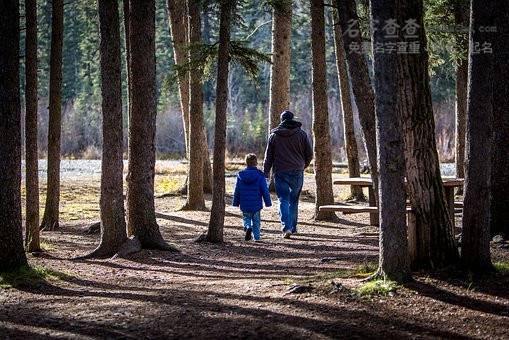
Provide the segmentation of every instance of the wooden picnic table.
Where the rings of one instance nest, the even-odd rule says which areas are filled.
[[[332,181],[335,185],[347,185],[364,187],[368,187],[368,198],[370,206],[376,206],[376,203],[372,179],[368,177],[353,177],[349,178],[343,178]],[[455,188],[463,186],[464,182],[464,178],[446,177],[442,177],[446,199],[448,205],[448,209],[452,220],[454,221],[455,206],[454,201],[454,196]],[[379,226],[378,213],[370,213],[370,225]]]

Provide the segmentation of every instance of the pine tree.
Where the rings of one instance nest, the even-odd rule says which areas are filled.
[[[216,101],[216,109],[214,142],[213,193],[212,207],[206,240],[210,242],[219,243],[223,241],[223,234],[225,211],[225,161],[226,139],[228,93],[230,33],[230,29],[234,8],[235,10],[235,0],[221,0],[220,31],[219,40],[217,70]]]
[[[467,268],[476,272],[488,271],[492,269],[490,250],[490,188],[493,142],[493,112],[494,108],[493,95],[494,57],[492,53],[479,53],[475,50],[481,43],[493,44],[492,33],[485,32],[479,28],[494,25],[497,10],[496,1],[488,2],[472,0],[471,11],[471,26],[469,60],[470,64],[468,90],[466,164],[462,238],[462,261]]]
[[[334,30],[335,54],[340,94],[342,116],[343,120],[345,148],[347,156],[348,170],[349,177],[360,177],[360,168],[357,143],[355,135],[354,123],[354,119],[351,94],[350,89],[350,82],[346,62],[342,30],[337,19],[337,13],[334,14]],[[350,197],[355,200],[366,201],[361,187],[357,186],[351,186],[351,192]]]
[[[26,33],[25,62],[25,97],[26,113],[25,117],[26,181],[26,221],[25,244],[27,251],[31,252],[40,251],[39,226],[39,192],[38,169],[38,119],[37,70],[37,7],[36,0],[25,0]]]
[[[359,112],[359,118],[364,136],[364,138],[371,175],[374,186],[375,197],[378,192],[378,178],[376,136],[374,96],[373,89],[371,85],[366,57],[362,53],[363,42],[359,19],[357,12],[355,0],[336,0],[335,4],[338,10],[338,21],[343,32],[344,44],[348,69],[355,101]]]
[[[398,75],[398,56],[396,52],[390,53],[374,52],[375,103],[377,123],[378,151],[379,159],[378,167],[381,171],[379,172],[380,246],[379,268],[376,276],[397,281],[406,281],[410,276],[410,261],[408,252],[406,214],[406,195],[404,183],[405,170],[404,166],[403,143],[401,124],[398,109],[398,79],[407,75]],[[383,23],[397,17],[397,0],[371,0],[371,21],[379,24],[374,26],[372,36],[373,46],[380,44],[397,43],[396,39],[387,36],[382,28]]]
[[[98,0],[98,6],[101,38],[100,45],[102,110],[103,116],[103,137],[101,191],[100,205],[101,209],[101,238],[100,245],[87,257],[108,257],[114,255],[127,239],[127,234],[125,218],[123,192],[123,144],[122,111],[121,66],[120,38],[118,2],[114,0]]]
[[[497,19],[496,23],[497,31],[494,44],[494,65],[493,82],[494,86],[493,103],[494,138],[493,145],[491,177],[491,235],[500,234],[507,239],[509,239],[509,195],[507,195],[507,189],[509,186],[509,143],[507,142],[509,139],[509,82],[507,82],[509,75],[509,60],[508,56],[509,40],[509,2],[501,0],[497,2]]]
[[[467,99],[468,69],[468,35],[463,33],[457,33],[456,40],[456,48],[459,55],[456,68],[456,81],[455,85],[456,91],[456,102],[455,113],[456,117],[455,140],[455,155],[456,177],[464,178],[465,141],[466,121]],[[454,17],[456,27],[461,27],[468,28],[469,24],[469,20],[468,16],[469,12],[469,0],[459,0],[453,2]],[[460,194],[464,191],[460,188],[457,192]]]
[[[15,270],[20,267],[27,265],[27,261],[23,247],[21,205],[21,128],[19,62],[20,57],[19,48],[20,43],[19,6],[18,0],[5,0],[0,2],[0,160],[0,199],[0,272]]]
[[[203,110],[203,80],[202,82],[203,72],[202,67],[198,66],[190,70],[190,87],[189,94],[190,98],[189,105],[190,122],[189,132],[189,166],[187,200],[183,210],[205,210],[205,204],[203,190],[204,177],[203,175],[204,139]],[[199,53],[198,46],[201,42],[201,23],[199,2],[188,0],[187,4],[189,15],[189,60],[191,64],[195,62],[200,58]]]
[[[269,108],[270,112],[269,119],[269,129],[276,128],[280,120],[280,115],[284,110],[288,110],[290,105],[290,72],[291,50],[292,7],[292,0],[281,0],[279,1],[273,1],[272,20],[272,62],[270,72],[270,89]]]
[[[335,221],[339,219],[332,211],[320,211],[319,207],[323,205],[333,204],[334,199],[332,185],[332,169],[331,146],[329,127],[329,119],[327,95],[326,63],[325,52],[325,33],[324,4],[322,0],[311,0],[311,27],[313,88],[313,129],[316,191],[315,214],[315,220]]]
[[[51,39],[50,67],[49,98],[49,116],[48,139],[47,187],[45,209],[41,225],[41,229],[46,230],[53,230],[59,227],[60,179],[61,136],[62,114],[62,60],[63,28],[63,21],[64,7],[63,0],[52,0]]]
[[[129,0],[129,48],[130,97],[129,152],[127,206],[127,219],[129,234],[138,238],[143,248],[170,250],[175,249],[164,241],[156,221],[154,195],[155,159],[156,101],[155,54],[155,4],[154,0],[141,1]]]
[[[400,54],[399,71],[400,75],[399,97],[405,99],[398,102],[404,134],[405,148],[405,161],[408,193],[410,200],[411,206],[415,213],[416,221],[417,252],[414,266],[420,268],[445,267],[458,262],[458,251],[453,236],[453,223],[446,203],[440,171],[438,155],[435,138],[435,127],[429,81],[427,44],[423,20],[423,5],[422,0],[400,2],[398,21],[402,27],[407,23],[415,21],[417,25],[415,37],[410,34],[405,39],[409,46],[414,44],[418,49],[417,53],[408,53]]]

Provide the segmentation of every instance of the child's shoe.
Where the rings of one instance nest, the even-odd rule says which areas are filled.
[[[252,229],[250,228],[249,227],[246,231],[245,237],[245,241],[248,241],[252,239]]]

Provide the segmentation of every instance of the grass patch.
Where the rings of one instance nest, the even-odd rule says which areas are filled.
[[[68,279],[69,275],[46,268],[39,266],[24,266],[14,271],[0,273],[0,289],[4,289],[22,287],[32,287],[49,280],[51,281]]]
[[[155,193],[158,194],[163,194],[172,193],[177,191],[180,189],[182,182],[174,178],[170,177],[159,177],[161,178],[156,178],[155,189]]]
[[[378,267],[378,263],[374,262],[365,262],[357,267],[356,268],[354,274],[358,277],[365,277],[369,276],[373,274],[377,271]]]
[[[40,244],[41,249],[44,251],[52,251],[56,250],[56,249],[55,245],[49,242],[45,241],[41,241]]]
[[[497,272],[503,275],[509,275],[509,262],[504,262],[500,261],[494,263],[494,266]]]
[[[366,283],[355,289],[355,291],[359,296],[363,297],[382,296],[386,296],[390,295],[400,287],[394,281],[384,280],[374,280]]]

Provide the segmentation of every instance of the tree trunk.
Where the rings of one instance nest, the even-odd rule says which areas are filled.
[[[480,31],[480,27],[494,25],[495,13],[498,9],[496,5],[497,1],[489,2],[473,0],[471,10],[470,61],[467,122],[466,168],[463,219],[462,248],[462,262],[471,270],[476,272],[488,270],[492,268],[490,253],[490,187],[492,148],[493,144],[493,93],[494,59],[492,53],[475,53],[476,42],[486,42],[491,43],[493,33],[485,33]]]
[[[455,149],[456,153],[455,157],[456,173],[456,177],[460,178],[464,178],[465,138],[466,125],[467,93],[468,69],[468,61],[462,59],[457,66],[456,71],[456,108],[455,112],[456,116],[456,130]],[[459,187],[458,194],[462,194],[463,190]]]
[[[206,241],[217,243],[223,242],[223,234],[225,211],[225,160],[228,94],[229,60],[229,49],[231,20],[235,6],[235,1],[228,0],[221,2],[220,17],[220,24],[218,54],[216,97],[215,129],[214,142],[213,184],[214,183],[212,206]]]
[[[173,43],[173,52],[175,64],[179,66],[186,64],[188,61],[188,25],[186,0],[167,0],[170,26],[170,31]],[[189,160],[189,72],[181,71],[178,74],[178,79],[180,103],[184,132],[186,155]]]
[[[354,120],[353,116],[352,99],[350,93],[350,82],[346,62],[343,38],[341,28],[337,19],[337,14],[335,11],[334,18],[334,35],[336,62],[341,102],[340,101],[343,121],[345,146],[347,157],[349,177],[360,177],[360,169],[357,142],[355,137]],[[360,201],[366,200],[361,187],[357,186],[351,186],[351,190],[350,199],[354,199]]]
[[[44,215],[41,225],[41,229],[46,230],[53,230],[59,227],[60,178],[60,162],[61,140],[61,112],[62,100],[61,96],[62,84],[62,55],[63,33],[63,11],[64,9],[63,0],[52,0],[52,25],[51,40],[50,63],[49,113],[48,134],[48,150],[47,173],[47,190]]]
[[[126,70],[127,94],[126,99],[127,97],[127,108],[126,112],[127,116],[127,130],[130,131],[129,125],[130,119],[130,109],[131,95],[131,91],[130,87],[132,82],[130,75],[129,65],[130,63],[130,55],[129,32],[129,19],[130,11],[129,0],[123,0],[123,20],[124,30],[125,50]],[[129,139],[129,133],[127,133],[127,143]]]
[[[205,127],[203,129],[203,142],[202,144],[204,149],[203,152],[203,192],[207,194],[212,194],[213,190],[213,182],[212,180],[213,176],[212,165],[210,159],[210,154],[208,146],[208,140]]]
[[[21,204],[21,116],[19,87],[20,83],[19,76],[19,47],[20,37],[19,17],[20,17],[18,0],[5,0],[0,3],[0,160],[0,201],[0,272],[14,270],[27,264],[26,258],[23,246]]]
[[[204,178],[203,174],[204,162],[203,157],[205,156],[203,143],[204,139],[203,110],[202,76],[203,72],[202,67],[194,67],[190,74],[190,88],[189,92],[190,96],[189,107],[190,116],[189,157],[189,169],[188,180],[187,201],[183,209],[186,210],[205,210],[205,204],[203,192],[203,188]],[[189,42],[191,46],[201,43],[201,23],[199,3],[192,0],[187,0],[189,15]],[[197,49],[190,49],[189,56],[191,62],[199,58]]]
[[[100,42],[101,84],[103,123],[103,136],[101,190],[100,206],[101,210],[101,240],[99,246],[87,257],[110,257],[117,253],[122,244],[127,240],[123,194],[123,147],[122,114],[121,69],[120,35],[118,5],[117,1],[111,0],[98,0],[98,6],[101,38]]]
[[[332,186],[332,167],[331,148],[327,94],[326,66],[325,37],[324,5],[323,0],[311,0],[311,32],[312,54],[312,78],[313,100],[313,126],[315,179],[316,183],[315,220],[334,221],[338,220],[337,216],[332,211],[320,211],[318,207],[335,203]]]
[[[428,55],[426,49],[426,38],[423,26],[423,13],[422,0],[401,4],[399,22],[403,23],[407,20],[415,19],[419,27],[415,38],[408,38],[404,39],[409,45],[416,44],[419,48],[417,53],[400,54],[399,71],[401,75],[400,80],[400,96],[399,107],[404,132],[407,187],[412,208],[415,212],[417,241],[416,257],[414,265],[418,268],[430,268],[443,267],[457,263],[458,253],[453,236],[453,223],[447,207],[440,170],[435,138],[435,130],[428,71]]]
[[[290,105],[290,73],[291,51],[292,8],[292,0],[284,0],[277,3],[273,4],[272,33],[272,61],[270,75],[270,101],[269,106],[270,110],[269,121],[269,135],[271,129],[277,127],[280,122],[280,115],[284,110],[288,110]]]
[[[406,194],[404,186],[404,178],[405,170],[404,163],[402,130],[398,110],[398,55],[394,53],[379,53],[374,53],[375,104],[377,123],[378,148],[380,176],[379,181],[380,251],[378,275],[383,278],[401,282],[410,278],[410,263],[408,249],[406,215]],[[383,23],[396,17],[397,9],[396,0],[371,0],[371,21],[375,23]],[[378,24],[373,31],[373,45],[378,44],[397,43],[397,39],[388,37],[380,24]]]
[[[371,176],[374,186],[375,197],[378,193],[378,178],[376,136],[374,96],[373,89],[371,85],[366,58],[363,54],[352,49],[353,46],[362,46],[362,39],[357,12],[355,0],[336,0],[336,5],[338,9],[338,19],[344,39],[344,47],[346,54],[346,59],[354,96],[359,112],[359,117],[364,136]],[[350,23],[354,24],[350,28]]]
[[[25,0],[26,35],[25,42],[25,79],[26,83],[25,88],[25,148],[26,154],[25,158],[26,176],[26,218],[25,247],[28,252],[33,252],[40,251],[39,214],[39,191],[38,168],[38,115],[37,76],[37,7],[36,0]]]
[[[171,248],[163,239],[156,221],[154,198],[155,157],[156,105],[155,48],[155,0],[138,1],[130,0],[129,31],[130,61],[129,65],[131,82],[129,157],[128,180],[128,193],[127,197],[129,233],[138,238],[143,248],[171,250]]]
[[[507,192],[509,185],[509,85],[509,60],[508,56],[509,38],[509,2],[500,0],[497,6],[498,17],[496,26],[497,30],[496,40],[494,46],[495,51],[494,58],[494,87],[493,101],[495,105],[493,107],[494,123],[496,123],[496,129],[494,129],[494,137],[492,157],[491,198],[491,234],[501,234],[507,239],[509,239],[509,196]]]
[[[456,47],[457,51],[460,55],[456,69],[456,107],[455,114],[456,118],[455,149],[455,153],[456,177],[460,178],[464,178],[465,139],[466,121],[467,99],[468,67],[468,35],[463,33],[456,33]],[[454,8],[455,26],[462,27],[468,28],[469,23],[468,12],[469,5],[467,0],[457,1],[453,3]],[[459,188],[457,194],[463,194],[462,188]]]

